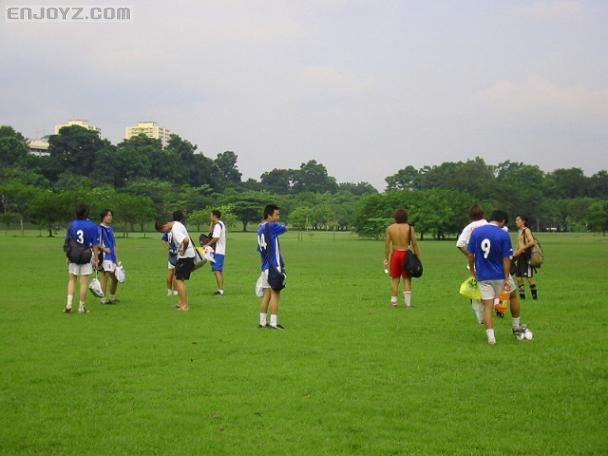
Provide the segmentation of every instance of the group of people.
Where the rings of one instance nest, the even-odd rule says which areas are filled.
[[[71,241],[86,250],[90,250],[91,255],[86,257],[83,261],[68,258],[68,273],[67,300],[64,309],[64,313],[72,313],[73,303],[77,280],[80,276],[79,300],[78,313],[88,313],[86,301],[89,285],[89,278],[95,270],[102,272],[100,281],[102,295],[101,304],[113,304],[117,302],[116,296],[118,285],[117,271],[121,264],[118,257],[116,242],[112,225],[113,215],[111,209],[104,209],[100,216],[100,225],[96,224],[89,219],[90,208],[86,205],[81,203],[76,210],[76,217],[68,227],[66,235],[66,245]],[[108,291],[108,282],[111,283]]]
[[[523,215],[518,215],[515,220],[518,231],[518,241],[517,248],[514,253],[507,226],[509,216],[502,210],[494,210],[488,222],[484,217],[483,209],[478,205],[473,205],[469,211],[470,223],[464,228],[457,241],[456,246],[467,258],[469,272],[477,281],[482,300],[471,300],[471,305],[479,323],[484,323],[488,343],[494,345],[496,341],[493,322],[494,306],[500,295],[509,297],[513,334],[520,337],[528,331],[526,326],[521,323],[520,310],[520,300],[526,297],[524,279],[528,280],[532,299],[537,300],[538,294],[534,273],[534,268],[530,266],[531,250],[535,243],[534,237],[528,225],[528,219]],[[398,292],[401,279],[403,279],[403,295],[406,308],[412,307],[412,296],[411,279],[404,266],[407,255],[413,251],[420,258],[420,250],[417,242],[415,229],[408,223],[408,212],[403,209],[397,209],[394,214],[395,222],[386,229],[385,238],[385,254],[384,263],[391,278],[391,291],[390,304],[395,307],[398,305]],[[511,273],[515,274],[516,285]]]

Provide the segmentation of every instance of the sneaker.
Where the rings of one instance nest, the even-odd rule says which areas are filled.
[[[71,313],[72,309],[73,308],[69,307],[66,306],[63,311],[65,313]]]
[[[258,328],[265,328],[269,326],[268,324],[264,325],[258,324]]]
[[[275,325],[277,326],[267,325],[268,329],[275,330],[282,330],[286,329],[280,324]]]
[[[495,345],[496,343],[496,339],[494,338],[490,339],[488,339],[488,344],[491,345]]]
[[[81,306],[80,308],[79,306],[78,313],[89,313],[89,310],[85,307],[87,306]]]
[[[169,297],[174,295],[174,294],[173,290],[168,290],[167,292],[167,296],[169,296]]]
[[[523,324],[518,327],[514,328],[512,328],[513,335],[518,339],[516,340],[524,340],[527,329],[527,326]]]
[[[218,290],[217,290],[211,295],[216,296],[223,296],[223,292],[221,292]]]
[[[178,310],[185,312],[189,311],[189,306],[178,306]]]

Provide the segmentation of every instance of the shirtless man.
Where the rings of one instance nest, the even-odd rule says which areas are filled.
[[[392,224],[386,229],[385,242],[385,254],[384,263],[387,267],[390,263],[389,274],[391,278],[391,297],[390,302],[393,307],[397,307],[398,301],[398,294],[400,278],[403,277],[403,294],[406,308],[411,307],[411,279],[408,273],[404,269],[404,264],[410,244],[418,257],[420,257],[420,251],[416,239],[416,234],[414,228],[407,223],[408,217],[408,212],[404,209],[396,209],[394,216],[396,223]]]

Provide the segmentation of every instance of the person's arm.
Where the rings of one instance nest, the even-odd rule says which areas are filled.
[[[186,236],[182,241],[180,244],[179,254],[183,256],[185,253],[189,245],[190,241],[188,236]]]
[[[525,229],[524,227],[523,234],[524,244],[520,246],[516,254],[516,255],[520,255],[530,248],[534,246],[535,242],[534,238],[530,229],[526,227]]]
[[[388,266],[391,250],[391,240],[389,230],[389,228],[387,228],[385,234],[385,245],[384,264]]]
[[[456,245],[457,249],[467,258],[469,253],[467,248],[471,233],[470,225],[467,225],[463,230],[457,240]]]
[[[420,258],[420,250],[417,241],[415,229],[412,226],[410,231],[411,237],[410,242],[414,251],[419,258]]]
[[[467,253],[468,261],[468,267],[471,274],[475,279],[476,277],[474,262],[475,258],[473,253],[469,252]]]
[[[221,233],[221,227],[219,223],[218,223],[213,226],[212,233],[212,237],[203,247],[209,246],[213,246],[219,241]]]

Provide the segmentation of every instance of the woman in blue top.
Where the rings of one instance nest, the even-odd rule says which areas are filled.
[[[101,221],[99,228],[101,251],[103,255],[101,285],[104,295],[101,299],[101,304],[114,304],[116,301],[116,294],[118,283],[115,273],[116,269],[120,262],[119,261],[116,248],[116,242],[113,229],[111,226],[113,218],[111,209],[104,209],[101,215]],[[107,295],[107,284],[109,278],[111,280],[110,293]]]

